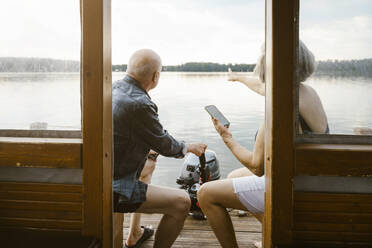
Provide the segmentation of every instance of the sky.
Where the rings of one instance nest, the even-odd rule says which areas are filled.
[[[260,53],[260,48],[264,40],[265,14],[265,0],[260,0],[112,0],[112,52],[113,64],[126,64],[130,56],[136,49],[151,48],[160,54],[164,65],[173,65],[190,62],[245,63],[255,63]],[[2,0],[0,11],[0,19],[2,34],[0,40],[0,57],[43,57],[78,60],[80,55],[80,31],[79,0]],[[353,59],[372,58],[372,0],[302,0],[300,15],[300,36],[318,60],[333,59]]]

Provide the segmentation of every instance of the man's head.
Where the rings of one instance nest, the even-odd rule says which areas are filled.
[[[148,91],[156,87],[158,83],[162,66],[161,59],[159,55],[153,51],[149,49],[142,49],[135,52],[130,58],[127,69],[127,73],[138,81],[146,91]]]

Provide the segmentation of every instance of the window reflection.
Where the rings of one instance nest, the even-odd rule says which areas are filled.
[[[47,1],[37,0],[33,1],[21,0],[3,0],[2,5],[7,7],[0,9],[0,21],[2,25],[2,36],[0,43],[0,129],[73,130],[79,130],[81,126],[80,94],[80,16],[79,1],[74,0],[54,1]]]
[[[331,134],[343,134],[372,135],[372,79],[372,36],[370,30],[372,30],[372,1],[359,1],[307,0],[300,3],[300,22],[299,27],[300,38],[313,53],[316,61],[316,68],[313,74],[302,84],[307,88],[312,88],[314,94],[318,95],[324,109]],[[304,119],[310,121],[309,126],[316,128],[319,123],[312,123],[314,116],[318,116],[317,112],[310,111],[309,115],[305,114]],[[300,89],[300,115],[305,106],[301,106],[301,86]],[[323,133],[318,130],[312,133]],[[300,117],[299,126],[302,126]]]

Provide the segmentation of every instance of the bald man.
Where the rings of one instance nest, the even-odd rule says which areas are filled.
[[[113,184],[114,194],[114,208],[116,212],[155,213],[160,213],[164,214],[158,226],[155,236],[154,247],[170,248],[182,229],[184,221],[188,214],[190,206],[190,199],[184,190],[163,187],[147,184],[139,179],[146,163],[150,149],[164,156],[178,158],[183,158],[187,152],[191,152],[198,156],[204,153],[207,146],[201,143],[187,144],[172,137],[161,125],[157,114],[158,110],[156,105],[151,99],[148,93],[158,85],[162,66],[160,56],[153,51],[148,49],[142,49],[134,53],[130,58],[125,78],[114,83],[113,88],[113,106],[114,140],[114,180]],[[132,230],[137,229],[137,231],[132,231],[125,244],[126,247],[139,247],[145,237],[145,233],[135,226],[131,226]]]

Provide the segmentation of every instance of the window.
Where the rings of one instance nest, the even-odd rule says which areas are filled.
[[[80,91],[80,20],[79,1],[74,0],[58,1],[46,1],[6,0],[2,4],[7,7],[0,10],[0,20],[2,24],[2,38],[0,42],[0,110],[0,129],[45,130],[81,130]]]
[[[372,3],[368,1],[341,1],[325,0],[300,1],[299,35],[300,39],[315,56],[316,66],[314,73],[300,87],[299,93],[300,97],[300,115],[302,111],[301,106],[301,93],[305,97],[307,90],[302,88],[311,87],[319,95],[328,123],[330,134],[355,135],[372,135],[372,79],[372,37],[371,33],[372,25]],[[300,116],[299,127],[304,126],[303,119],[307,123],[310,115]],[[309,125],[315,127],[315,133],[323,133],[320,127],[310,121]],[[301,44],[299,44],[298,56],[300,61],[307,58],[302,56]],[[312,109],[313,113],[318,113],[317,109]],[[317,120],[322,123],[322,117]]]

